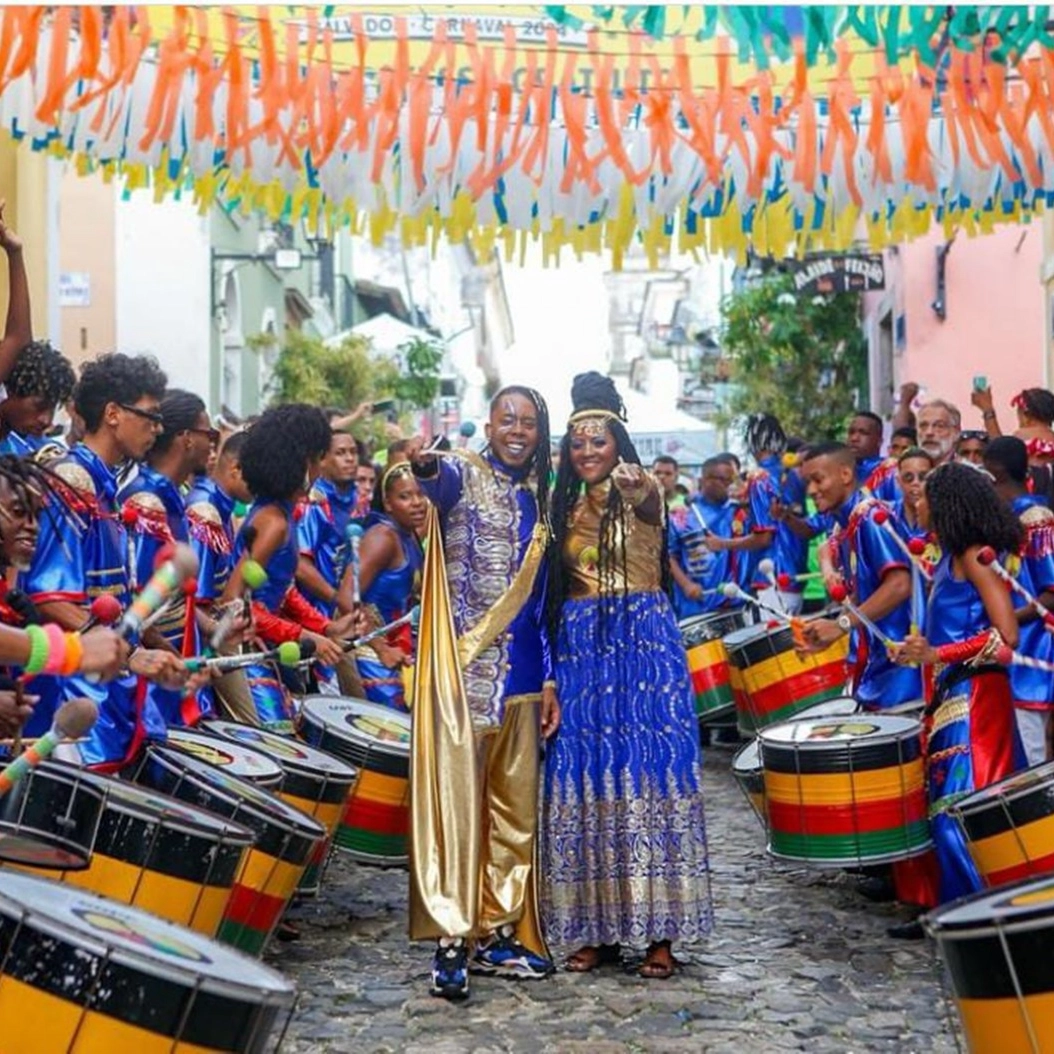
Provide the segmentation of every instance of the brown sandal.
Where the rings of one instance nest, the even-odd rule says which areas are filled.
[[[643,979],[669,979],[676,971],[677,961],[672,954],[670,941],[659,941],[649,945],[644,960],[638,968],[637,972]]]
[[[588,973],[604,965],[614,965],[620,961],[621,951],[619,944],[613,945],[585,946],[570,955],[564,962],[564,969],[569,972]]]

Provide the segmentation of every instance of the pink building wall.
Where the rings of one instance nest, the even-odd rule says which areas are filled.
[[[937,248],[946,242],[939,227],[918,240],[886,252],[886,290],[865,297],[865,328],[870,344],[872,406],[880,412],[889,413],[892,393],[904,382],[915,381],[923,388],[922,397],[942,397],[956,404],[963,413],[964,427],[980,427],[980,417],[969,401],[974,375],[987,376],[1003,426],[1014,424],[1008,400],[1023,387],[1048,386],[1046,347],[1046,294],[1041,281],[1043,238],[1039,223],[1025,226],[1007,226],[989,235],[970,238],[960,233],[946,256],[944,300],[947,318],[942,322],[931,306],[937,295]],[[883,316],[893,325],[882,334],[879,326]],[[887,363],[883,366],[883,343],[886,347]]]

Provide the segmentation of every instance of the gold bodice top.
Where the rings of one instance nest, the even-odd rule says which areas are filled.
[[[589,488],[575,506],[563,550],[563,560],[570,581],[569,596],[576,599],[629,592],[653,592],[661,589],[662,525],[647,523],[638,516],[635,510],[624,504],[623,517],[615,525],[613,580],[607,581],[602,590],[599,572],[600,526],[610,490],[610,481],[605,481]],[[623,538],[625,542],[625,568],[622,564]]]

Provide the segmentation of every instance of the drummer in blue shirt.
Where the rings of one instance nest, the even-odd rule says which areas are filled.
[[[743,539],[746,535],[747,512],[744,508],[729,499],[729,490],[737,476],[735,462],[731,455],[720,454],[707,460],[702,467],[700,493],[679,507],[669,507],[668,540],[671,573],[674,581],[673,604],[679,620],[717,610],[742,606],[741,601],[727,599],[720,590],[724,584],[737,581],[739,555],[732,546],[715,549],[714,541]]]

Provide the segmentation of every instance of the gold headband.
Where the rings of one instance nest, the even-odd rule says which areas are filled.
[[[381,478],[380,488],[382,496],[385,493],[387,485],[390,479],[399,474],[406,473],[412,474],[412,464],[408,461],[399,461],[388,467]]]
[[[590,436],[601,435],[607,428],[609,422],[621,420],[620,416],[612,411],[600,408],[579,411],[572,414],[568,420],[568,430],[575,433]]]

